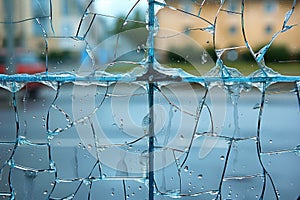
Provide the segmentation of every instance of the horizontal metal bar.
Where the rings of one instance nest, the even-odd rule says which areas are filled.
[[[86,82],[90,83],[101,82],[134,82],[138,81],[153,82],[172,82],[172,79],[166,79],[168,80],[160,79],[155,80],[155,76],[151,81],[146,80],[138,79],[138,77],[132,77],[125,74],[112,75],[94,76],[80,76],[75,74],[69,73],[47,73],[49,74],[43,73],[45,74],[16,74],[12,75],[0,74],[0,82],[16,82],[20,83],[41,82],[66,82],[64,83],[73,82]],[[189,82],[200,83],[221,82],[230,83],[228,82],[243,83],[271,82],[296,82],[300,81],[300,76],[285,76],[263,77],[198,77],[190,75],[192,76],[177,77],[173,77],[175,82]]]

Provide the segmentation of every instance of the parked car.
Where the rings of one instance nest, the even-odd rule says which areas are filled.
[[[5,65],[6,59],[5,61],[5,56],[0,55],[0,74],[5,74],[6,70],[5,69]]]
[[[44,72],[46,68],[44,63],[40,61],[40,60],[36,54],[32,53],[25,53],[21,52],[21,53],[17,51],[16,55],[14,59],[14,67],[15,65],[14,73],[19,74],[33,74],[37,73]],[[38,90],[41,86],[41,84],[37,83],[28,83],[26,87],[29,93],[29,96],[34,97],[38,94]],[[6,57],[7,57],[5,53],[1,52],[0,55],[0,74],[9,74],[9,72],[6,67]]]

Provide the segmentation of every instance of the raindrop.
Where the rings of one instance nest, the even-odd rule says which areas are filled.
[[[42,193],[45,195],[47,195],[48,191],[46,190]]]
[[[220,156],[220,158],[222,161],[226,158],[224,156]]]
[[[295,147],[295,153],[299,158],[300,156],[300,145],[297,145],[296,149]]]
[[[138,190],[142,190],[142,186],[140,186],[139,185]]]
[[[184,169],[185,173],[186,172],[189,170],[188,166],[185,166]]]
[[[259,109],[260,107],[260,103],[256,103],[253,107],[253,109]]]
[[[201,55],[202,63],[203,64],[207,63],[208,59],[206,58],[208,57],[207,53],[203,52],[202,57]]]
[[[114,196],[115,193],[113,192],[111,192],[111,196]]]
[[[180,140],[183,140],[184,138],[184,136],[182,135],[180,135]]]
[[[280,196],[279,190],[276,190],[276,193],[279,198]]]
[[[150,80],[148,81],[152,81],[154,77],[152,76],[154,75],[150,75],[148,79]]]
[[[274,142],[271,140],[269,140],[269,143],[272,144]]]
[[[202,173],[201,175],[200,173],[197,177],[198,179],[202,179],[203,177]]]
[[[215,27],[212,25],[211,25],[207,27],[202,30],[209,32],[211,34],[213,34],[215,31]]]

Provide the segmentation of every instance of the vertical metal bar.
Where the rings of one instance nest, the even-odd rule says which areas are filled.
[[[154,25],[155,11],[154,7],[155,1],[153,0],[148,0],[149,12],[149,17],[148,21],[149,33],[148,39],[149,45],[148,57],[149,67],[152,68],[153,68],[154,58]]]
[[[149,83],[149,91],[148,95],[149,103],[149,116],[150,120],[149,127],[149,147],[148,145],[149,157],[148,175],[149,183],[149,200],[153,200],[154,198],[154,117],[154,112],[153,108],[154,98],[154,83]]]
[[[149,155],[149,159],[148,163],[149,163],[148,169],[149,191],[149,200],[154,200],[154,112],[153,108],[154,100],[154,83],[150,81],[149,83],[148,81],[149,89],[148,93],[149,109],[149,116],[150,120],[149,127],[149,142],[148,147]],[[148,59],[148,70],[149,70],[153,69],[154,57],[154,20],[155,16],[154,7],[154,0],[148,0],[149,12],[149,17],[148,21],[149,33],[148,40],[149,44]]]

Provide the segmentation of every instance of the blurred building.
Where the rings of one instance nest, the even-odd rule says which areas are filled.
[[[0,0],[0,22],[14,21],[19,23],[12,24],[13,32],[9,35],[14,38],[15,46],[37,51],[45,48],[45,42],[43,35],[42,26],[50,38],[48,39],[49,51],[59,51],[80,49],[84,43],[74,41],[70,36],[75,36],[78,31],[81,37],[87,30],[92,19],[91,15],[86,16],[79,31],[78,29],[80,20],[89,1],[83,0],[52,0],[52,28],[50,24],[50,0]],[[254,47],[259,47],[269,42],[274,34],[282,28],[283,21],[286,14],[291,8],[293,0],[247,0],[245,3],[245,31],[250,45]],[[245,45],[241,27],[241,15],[236,13],[241,13],[241,0],[226,0],[224,5],[217,18],[215,43],[217,48],[220,48]],[[209,27],[209,23],[194,16],[167,8],[164,8],[158,14],[160,27],[175,30],[184,33],[195,40],[204,47],[212,47],[213,42],[212,35],[207,29],[207,32],[199,29]],[[197,15],[213,23],[220,4],[220,0],[206,0],[202,8],[199,13],[200,5],[202,1],[186,0],[173,0],[167,2],[169,5]],[[274,45],[284,45],[292,52],[300,52],[300,43],[296,41],[299,34],[300,36],[300,26],[296,26],[292,29],[282,34],[275,40]],[[7,41],[6,31],[7,24],[0,23],[0,48],[6,47]],[[300,6],[299,2],[288,24],[290,25],[299,23],[300,15]],[[103,29],[98,28],[90,30],[89,39],[96,41]],[[13,6],[13,12],[8,13],[5,6],[9,1]],[[169,42],[161,40],[163,46],[172,45]],[[98,19],[92,23],[101,23]],[[12,14],[8,17],[12,20],[8,20],[7,14]],[[176,41],[177,44],[182,41]]]
[[[14,46],[35,51],[39,51],[45,48],[45,42],[44,35],[47,34],[48,38],[49,51],[64,51],[68,50],[75,51],[85,45],[84,42],[80,43],[69,37],[76,35],[78,30],[80,20],[89,1],[83,0],[52,0],[52,16],[50,11],[51,9],[50,1],[48,0],[2,0],[0,3],[0,48],[5,48],[9,37],[14,37]],[[79,30],[78,35],[81,36],[85,33],[89,25],[90,17],[87,17]],[[8,22],[13,22],[13,31],[7,36],[7,30]],[[9,14],[6,8],[9,3],[12,7],[13,11]],[[91,32],[95,38],[98,33]],[[50,16],[52,17],[52,25],[51,23]]]
[[[212,23],[214,23],[215,17],[220,5],[220,1],[212,0],[207,0],[201,9],[200,9],[202,1],[180,0],[176,0],[172,1],[168,1],[168,4],[174,7],[194,14],[195,16],[190,15],[168,8],[163,9],[158,13],[160,28],[172,29],[184,33],[192,38],[205,48],[212,47],[213,42],[211,31],[209,23],[196,17],[198,15]],[[245,0],[245,7],[244,17],[245,21],[245,31],[248,41],[252,47],[257,48],[268,43],[272,38],[275,33],[281,30],[286,13],[292,8],[293,0]],[[244,38],[242,33],[241,18],[241,9],[242,5],[241,0],[226,0],[224,5],[216,18],[216,32],[215,43],[217,49],[236,46],[245,46]],[[274,45],[284,45],[292,52],[300,52],[300,43],[297,42],[300,34],[300,26],[295,26],[294,28],[282,34],[274,41]],[[287,25],[291,25],[299,23],[300,15],[300,5],[298,3],[291,18]],[[200,30],[200,28],[207,28],[206,31]],[[172,45],[172,43],[165,43],[165,45]],[[177,41],[175,42],[179,43],[182,41]]]

